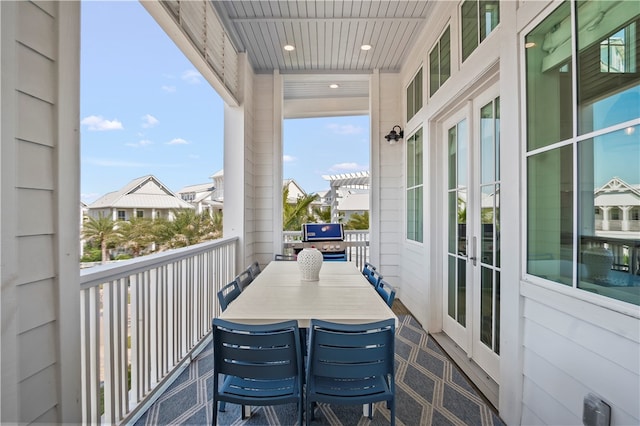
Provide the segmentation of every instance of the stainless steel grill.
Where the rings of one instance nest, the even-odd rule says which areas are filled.
[[[325,261],[347,261],[346,248],[346,244],[344,240],[344,233],[343,224],[339,223],[308,223],[302,225],[302,242],[293,246],[296,254],[300,252],[303,248],[307,248],[314,247],[322,253]]]

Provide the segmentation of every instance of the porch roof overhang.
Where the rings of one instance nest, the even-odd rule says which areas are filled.
[[[162,2],[142,2],[147,9],[187,55],[228,104],[235,105],[242,103],[239,82],[240,54],[245,53],[248,64],[256,74],[278,73],[284,77],[285,118],[293,118],[314,116],[368,114],[369,78],[373,72],[399,72],[407,55],[416,41],[436,3],[434,0],[424,1],[387,0],[383,1],[329,0],[265,0],[260,2],[245,0],[202,0],[185,2],[169,0]],[[313,100],[314,112],[309,109],[309,100]],[[294,50],[286,51],[284,45],[294,46]],[[372,46],[369,50],[362,50],[363,45]]]

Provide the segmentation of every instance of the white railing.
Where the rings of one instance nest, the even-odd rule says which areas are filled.
[[[355,263],[361,269],[365,262],[369,261],[369,230],[344,230],[345,236],[347,260]],[[294,246],[302,241],[302,235],[301,231],[283,231],[283,253],[288,254],[293,253]]]
[[[218,240],[108,265],[81,270],[81,298],[82,392],[83,424],[117,424],[130,415],[170,374],[188,361],[192,353],[208,338],[212,319],[220,313],[216,292],[235,277],[238,238]]]

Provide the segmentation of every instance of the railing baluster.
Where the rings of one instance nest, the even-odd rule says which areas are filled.
[[[81,271],[81,292],[82,390],[83,424],[116,424],[125,421],[135,407],[144,401],[156,385],[168,375],[210,331],[211,318],[219,313],[216,292],[234,277],[238,238],[231,238],[211,242],[111,265],[101,266]]]

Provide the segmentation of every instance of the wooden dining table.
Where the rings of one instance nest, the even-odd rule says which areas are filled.
[[[297,320],[300,328],[308,328],[312,318],[341,323],[368,323],[393,318],[399,324],[396,316],[353,262],[323,262],[318,281],[303,281],[297,263],[293,261],[272,261],[264,269],[221,314],[220,318],[231,321],[248,324],[260,324],[291,320]]]

